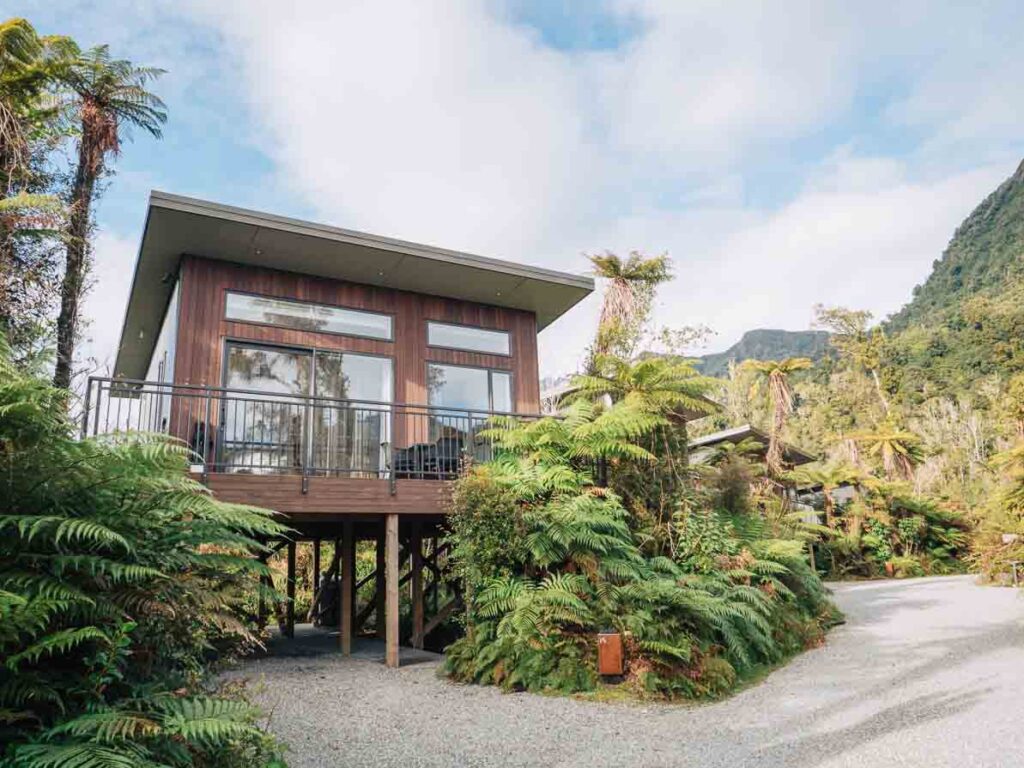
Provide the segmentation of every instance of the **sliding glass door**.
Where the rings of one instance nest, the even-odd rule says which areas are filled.
[[[252,473],[302,470],[312,473],[380,477],[386,471],[390,437],[390,406],[393,396],[393,378],[390,358],[348,353],[325,352],[229,343],[226,355],[222,425],[221,461],[227,471]]]
[[[318,353],[315,358],[315,390],[318,398],[330,398],[316,401],[313,418],[312,467],[315,471],[365,477],[381,477],[387,466],[387,458],[390,446],[390,417],[393,388],[392,364],[389,358],[349,353]]]
[[[224,382],[226,391],[222,406],[222,438],[220,460],[228,471],[260,473],[301,469],[305,461],[304,428],[305,411],[303,398],[311,392],[313,355],[309,352],[282,348],[230,344],[227,349]]]

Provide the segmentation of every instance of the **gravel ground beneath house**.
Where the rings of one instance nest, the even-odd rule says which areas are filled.
[[[321,766],[653,766],[837,768],[841,766],[1024,767],[1024,600],[1016,590],[977,587],[968,576],[895,582],[872,582],[834,586],[836,599],[849,621],[832,632],[825,646],[802,655],[758,685],[720,703],[698,706],[604,704],[525,694],[503,694],[491,688],[454,685],[439,678],[437,660],[389,670],[371,659],[343,660],[335,656],[266,659],[249,663],[240,671],[267,684],[261,698],[273,710],[271,728],[290,744],[289,763],[294,768]]]

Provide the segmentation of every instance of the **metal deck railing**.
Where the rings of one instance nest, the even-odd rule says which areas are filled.
[[[485,461],[493,457],[496,448],[483,432],[493,426],[494,412],[406,404],[269,393],[262,391],[91,377],[85,395],[81,429],[83,437],[134,431],[169,434],[190,446],[195,470],[203,473],[296,474],[307,476],[341,476],[392,480],[405,479],[454,479],[466,460]],[[537,415],[499,414],[532,420]]]

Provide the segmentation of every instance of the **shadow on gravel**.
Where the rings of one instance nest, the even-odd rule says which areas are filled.
[[[859,678],[855,672],[838,667],[830,670],[831,684],[849,689],[850,693],[786,719],[781,729],[783,733],[804,733],[829,720],[851,720],[859,712],[898,690],[924,683],[940,675],[947,675],[983,656],[1024,647],[1024,627],[1007,616],[1007,622],[978,627],[967,623],[941,627],[943,636],[928,640],[911,637],[897,638],[865,631],[873,625],[885,623],[899,613],[905,614],[942,605],[942,599],[924,597],[923,593],[935,586],[935,580],[913,584],[893,582],[843,589],[844,609],[852,619],[846,630],[855,639],[861,654],[871,659],[873,670],[894,670],[892,674]],[[837,753],[901,729],[952,716],[969,709],[993,688],[976,688],[972,690],[942,690],[910,699],[882,710],[838,730],[824,730],[773,744],[755,754],[766,765],[783,764],[782,756],[796,764],[814,766]]]
[[[853,725],[838,729],[815,732],[802,737],[780,742],[754,752],[752,756],[762,765],[799,765],[808,768],[833,760],[836,755],[858,748],[869,742],[899,731],[912,728],[930,722],[952,717],[966,711],[979,702],[992,689],[985,688],[953,693],[924,695],[878,711]]]

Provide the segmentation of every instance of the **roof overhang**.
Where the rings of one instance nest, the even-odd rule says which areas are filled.
[[[394,239],[160,192],[152,192],[115,365],[116,376],[139,379],[145,375],[182,256],[189,255],[384,287],[533,312],[540,331],[593,291],[594,280],[587,277]]]
[[[703,449],[709,449],[726,442],[737,444],[746,439],[752,439],[763,445],[766,452],[770,435],[750,425],[743,425],[738,427],[728,429],[695,438],[688,442],[688,447],[691,452]],[[797,447],[787,443],[783,443],[783,460],[794,466],[797,466],[817,461],[817,457],[804,451]]]

